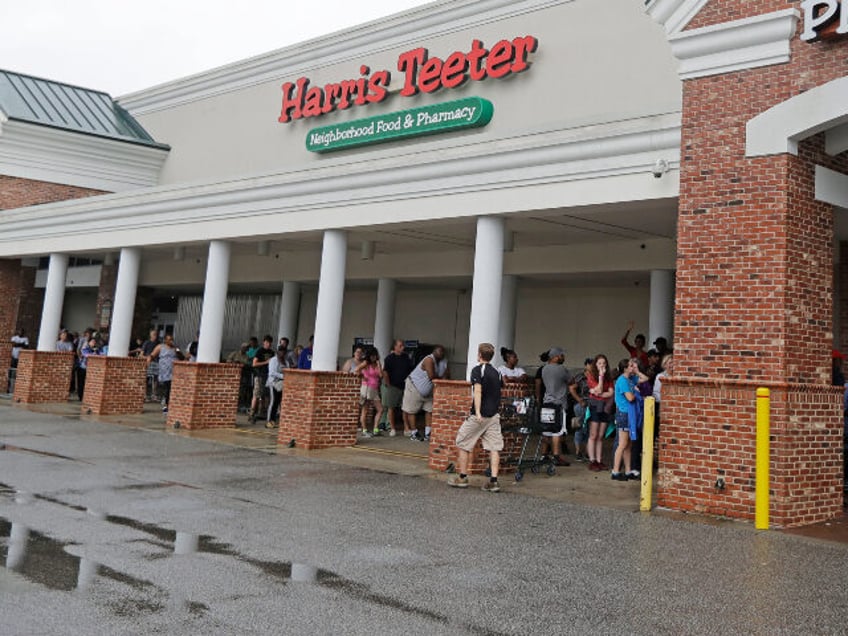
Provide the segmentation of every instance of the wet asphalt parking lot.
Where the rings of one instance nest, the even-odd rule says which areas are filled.
[[[313,458],[249,450],[146,430],[39,413],[5,406],[0,409],[0,618],[3,634],[521,634],[536,633],[653,634],[840,634],[848,631],[848,545],[756,530],[745,524],[686,520],[544,499],[509,490],[496,494],[446,488],[443,480],[354,467]]]

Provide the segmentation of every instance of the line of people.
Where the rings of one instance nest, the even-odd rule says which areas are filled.
[[[535,380],[536,399],[542,410],[551,409],[558,415],[555,424],[542,434],[548,438],[553,461],[561,466],[570,464],[563,452],[562,443],[569,421],[574,432],[575,456],[577,460],[588,464],[588,469],[596,472],[611,469],[611,478],[616,481],[639,479],[640,473],[633,459],[641,450],[642,400],[649,395],[656,399],[656,422],[655,435],[658,435],[662,379],[672,368],[673,356],[665,338],[657,338],[654,343],[657,349],[644,350],[645,340],[643,335],[637,335],[632,346],[629,341],[632,322],[621,340],[629,355],[612,368],[605,354],[585,359],[583,371],[574,376],[564,367],[565,351],[556,346],[539,355],[543,365],[539,367]],[[612,467],[603,461],[603,439],[615,435]]]

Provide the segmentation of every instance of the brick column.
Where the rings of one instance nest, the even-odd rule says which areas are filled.
[[[445,471],[449,464],[457,462],[456,436],[460,427],[468,416],[471,404],[471,392],[470,383],[465,381],[435,380],[433,411],[429,452],[429,467],[434,470]],[[501,454],[501,474],[515,470],[511,460],[516,460],[524,437],[507,431],[504,435],[504,448]],[[534,391],[533,380],[522,383],[506,383],[502,389],[502,406],[512,398],[520,398],[532,396]],[[479,443],[470,456],[468,469],[470,474],[482,474],[489,466],[488,454]],[[514,415],[506,415],[502,407],[501,427],[506,428],[522,425],[521,419]]]
[[[663,485],[658,494],[658,506],[753,520],[755,490],[756,442],[756,388],[765,385],[771,392],[770,522],[778,526],[804,525],[835,516],[842,511],[841,490],[842,435],[840,398],[842,389],[825,386],[754,383],[668,378],[663,382],[662,417],[659,478]],[[700,414],[699,432],[693,434],[686,412]],[[715,487],[718,477],[724,480],[724,489]]]
[[[169,410],[166,422],[169,427],[179,427],[187,429],[199,429],[234,426],[236,422],[241,366],[236,364],[175,362],[170,398]]]
[[[296,447],[309,450],[321,448],[355,446],[358,428],[360,378],[353,375],[327,371],[313,371],[286,369],[280,416],[278,442],[287,445],[294,439]]]
[[[839,349],[844,355],[848,350],[848,242],[844,241],[840,241],[837,248],[839,251],[839,262],[835,269],[837,273],[838,294],[837,292],[838,305],[835,310],[839,327],[839,339],[834,341],[834,348]],[[843,363],[843,372],[848,371],[848,365]]]
[[[791,40],[791,62],[684,81],[679,208],[674,378],[663,383],[658,500],[663,506],[753,520],[754,404],[756,386],[772,388],[771,523],[790,527],[831,518],[842,510],[842,470],[838,431],[842,430],[840,394],[830,388],[830,351],[832,347],[834,222],[832,207],[815,199],[814,169],[817,164],[848,174],[846,153],[833,157],[825,153],[823,133],[799,142],[798,154],[746,157],[746,123],[754,117],[800,93],[842,76],[848,42],[810,45],[796,37]],[[723,21],[740,9],[757,14],[786,7],[786,2],[743,3],[738,0],[713,0],[690,28]],[[714,488],[718,477],[724,478],[725,489]]]
[[[103,320],[103,308],[107,301],[110,305],[114,302],[118,268],[116,264],[108,264],[104,263],[101,267],[100,279],[96,303],[95,314],[93,323],[95,330],[108,332],[111,325],[111,314]]]
[[[21,351],[18,365],[13,402],[25,404],[66,402],[68,398],[71,373],[73,367],[74,357],[73,352],[46,352],[30,349]]]
[[[155,291],[153,288],[145,287],[138,287],[136,295],[136,300],[134,309],[132,333],[133,337],[137,337],[147,341],[152,324],[153,302]]]
[[[12,346],[9,339],[16,332],[20,294],[21,278],[21,261],[14,259],[0,259],[0,298],[4,299],[0,304],[0,392],[6,393],[8,374],[11,363],[11,354]]]
[[[40,329],[45,290],[41,288],[35,288],[35,281],[38,267],[22,266],[20,271],[19,302],[17,312],[17,327],[24,329],[31,342],[31,346],[35,349]]]
[[[87,363],[85,390],[81,407],[83,413],[99,415],[116,415],[142,413],[146,390],[146,377],[147,361],[142,358],[95,356],[89,356]]]

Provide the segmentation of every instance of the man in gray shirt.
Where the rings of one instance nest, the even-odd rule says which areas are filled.
[[[570,388],[575,383],[571,373],[563,366],[565,355],[563,348],[555,347],[550,349],[548,362],[542,369],[542,380],[545,386],[545,393],[542,407],[557,408],[557,421],[560,425],[560,430],[551,432],[544,432],[542,436],[551,438],[553,460],[557,465],[568,466],[569,463],[562,454],[562,437],[566,430],[566,421],[565,412],[567,404],[567,398]]]

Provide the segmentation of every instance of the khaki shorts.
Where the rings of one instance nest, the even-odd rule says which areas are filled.
[[[407,378],[405,383],[405,387],[402,400],[402,410],[407,413],[412,414],[416,414],[422,410],[426,412],[432,413],[433,407],[433,398],[432,393],[428,398],[423,397],[415,387],[411,380]]]
[[[380,402],[380,397],[377,389],[368,386],[363,384],[360,389],[360,405],[364,405],[367,401],[376,402]]]
[[[382,402],[385,407],[390,409],[400,407],[402,403],[404,391],[394,386],[382,384],[381,391]]]
[[[266,386],[265,384],[266,380],[258,376],[254,376],[253,381],[253,397],[256,399],[262,399],[265,394],[266,396]]]
[[[500,416],[497,414],[491,417],[478,419],[475,415],[470,415],[461,426],[457,434],[456,444],[461,450],[472,452],[478,440],[482,438],[482,447],[488,451],[503,451],[504,443],[500,425]]]

